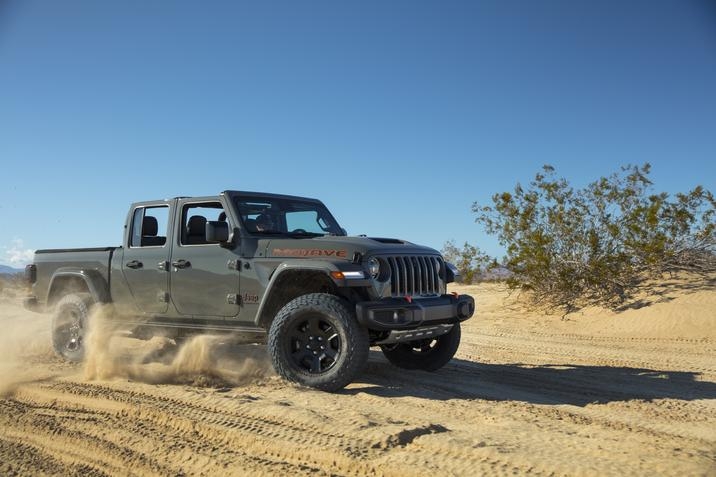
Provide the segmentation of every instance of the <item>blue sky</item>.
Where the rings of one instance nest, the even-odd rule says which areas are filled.
[[[494,256],[503,254],[495,238],[486,236],[470,211],[473,201],[488,203],[491,195],[529,181],[545,162],[551,165],[577,186],[618,170],[621,165],[651,162],[656,189],[673,193],[701,185],[716,191],[716,4],[709,1],[479,1],[241,2],[125,1],[121,2],[9,0],[0,5],[0,264],[22,266],[38,248],[120,245],[126,211],[131,202],[184,195],[210,195],[226,189],[261,190],[322,198],[349,233],[399,237],[439,248],[449,239],[475,244]]]

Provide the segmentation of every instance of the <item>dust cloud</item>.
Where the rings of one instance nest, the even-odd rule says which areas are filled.
[[[36,313],[24,310],[21,303],[25,291],[12,287],[0,288],[0,398],[11,397],[20,385],[37,382],[80,373],[85,381],[124,379],[152,384],[183,384],[208,387],[233,387],[258,382],[274,375],[265,346],[244,344],[235,336],[198,335],[179,342],[169,338],[157,336],[147,340],[138,339],[118,327],[108,308],[100,306],[93,307],[88,334],[85,341],[85,359],[82,369],[55,355],[51,339],[52,315],[48,313]]]
[[[43,380],[61,374],[61,366],[54,357],[50,338],[51,316],[47,315],[34,313],[24,310],[20,304],[21,300],[20,290],[4,288],[0,292],[0,397],[7,397],[13,394],[18,385]]]
[[[198,335],[179,342],[166,337],[155,336],[148,340],[135,339],[118,327],[118,321],[111,319],[111,309],[95,307],[90,320],[91,326],[86,341],[84,376],[87,380],[125,379],[152,384],[185,384],[210,387],[237,386],[255,382],[273,375],[272,367],[264,346],[240,343],[237,337],[229,335]]]

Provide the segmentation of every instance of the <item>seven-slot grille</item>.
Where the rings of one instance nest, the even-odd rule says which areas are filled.
[[[436,256],[418,256],[407,255],[403,256],[394,256],[382,257],[389,266],[391,283],[391,294],[394,296],[407,296],[437,294],[441,293],[441,282],[440,271],[442,267],[442,260]]]

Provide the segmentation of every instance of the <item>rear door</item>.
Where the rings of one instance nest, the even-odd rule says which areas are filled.
[[[239,271],[240,259],[238,251],[205,241],[205,225],[207,221],[232,221],[219,198],[180,199],[177,206],[179,210],[175,225],[177,229],[171,260],[171,299],[180,315],[210,318],[238,317],[240,307],[239,288]],[[230,231],[234,225],[229,224]]]
[[[122,271],[127,282],[136,305],[141,312],[150,315],[159,315],[167,312],[169,297],[169,284],[168,261],[170,257],[170,241],[166,238],[171,236],[169,228],[173,214],[173,205],[169,202],[155,202],[136,205],[131,214],[125,247],[123,252]]]

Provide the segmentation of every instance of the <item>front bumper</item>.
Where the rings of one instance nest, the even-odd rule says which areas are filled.
[[[473,298],[468,295],[449,294],[430,298],[418,298],[410,300],[405,298],[392,298],[375,301],[356,303],[356,312],[358,321],[364,326],[373,330],[404,330],[440,324],[452,324],[467,320],[474,314],[475,307]]]

